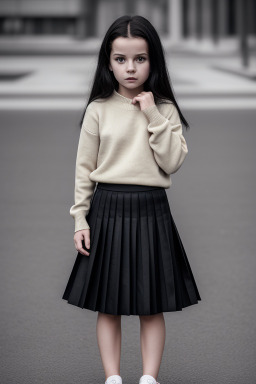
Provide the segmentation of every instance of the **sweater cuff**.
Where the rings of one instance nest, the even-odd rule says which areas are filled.
[[[76,232],[83,229],[90,229],[90,227],[85,217],[85,213],[83,210],[83,212],[76,215],[74,219],[75,219],[75,228],[74,232]]]
[[[160,113],[156,105],[154,105],[149,107],[148,107],[143,110],[142,110],[148,119],[150,123],[153,122],[155,122],[159,124],[166,122],[167,119]]]

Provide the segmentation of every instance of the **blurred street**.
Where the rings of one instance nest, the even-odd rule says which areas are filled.
[[[16,55],[1,56],[0,67],[0,110],[11,109],[41,110],[58,109],[81,110],[85,104],[90,84],[97,62],[97,56],[91,52],[99,47],[99,40],[91,39],[84,54],[80,49],[80,55],[71,55],[63,54],[53,55],[47,54],[41,46],[41,55]],[[201,48],[201,54],[191,54],[191,50],[185,46],[181,49],[170,48],[166,42],[165,46],[168,66],[174,89],[176,95],[181,107],[189,109],[255,109],[256,103],[256,53],[251,54],[250,67],[247,71],[243,70],[243,76],[236,73],[241,66],[241,59],[236,51],[229,46],[229,54],[224,54],[224,46],[217,56],[213,51],[206,52]]]
[[[95,331],[97,314],[68,305],[61,296],[76,255],[73,243],[73,222],[68,210],[73,203],[75,160],[79,133],[78,124],[88,88],[89,80],[94,70],[96,57],[91,55],[83,57],[1,57],[1,72],[28,74],[17,78],[2,79],[0,95],[1,104],[1,211],[2,215],[1,226],[1,329],[6,329],[1,335],[2,355],[1,382],[5,384],[42,383],[62,384],[91,382],[95,384],[101,382],[104,374],[101,366]],[[255,384],[255,266],[255,201],[256,159],[254,145],[256,138],[255,83],[250,80],[213,69],[212,58],[170,55],[170,71],[175,91],[184,113],[191,125],[191,130],[185,133],[190,154],[179,172],[172,176],[173,184],[167,192],[171,209],[182,238],[203,301],[178,313],[165,313],[167,334],[165,351],[159,376],[160,384]],[[139,322],[137,317],[123,318],[123,338],[121,372],[125,383],[137,382],[142,372],[139,345]],[[237,58],[221,58],[217,64],[224,63]]]

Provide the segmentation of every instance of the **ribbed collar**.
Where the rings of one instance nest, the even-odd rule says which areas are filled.
[[[132,99],[125,97],[119,93],[115,90],[114,91],[112,95],[112,98],[114,102],[118,104],[121,108],[128,110],[140,110],[140,106],[138,104],[136,105],[132,104]]]

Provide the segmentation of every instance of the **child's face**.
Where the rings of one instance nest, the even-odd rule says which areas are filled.
[[[143,84],[147,79],[149,75],[150,69],[150,63],[148,51],[148,44],[146,40],[142,38],[137,38],[131,37],[127,38],[121,37],[117,37],[112,43],[112,47],[110,57],[109,69],[112,70],[115,77],[119,84],[119,88],[124,88],[131,91],[138,90],[140,93],[143,89]],[[133,77],[137,80],[131,81],[127,80],[128,77]]]

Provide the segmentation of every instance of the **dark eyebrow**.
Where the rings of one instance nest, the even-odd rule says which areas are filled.
[[[125,56],[125,55],[117,53],[116,52],[113,56],[117,55],[120,56]],[[147,53],[140,53],[135,56],[142,55],[147,55]]]

